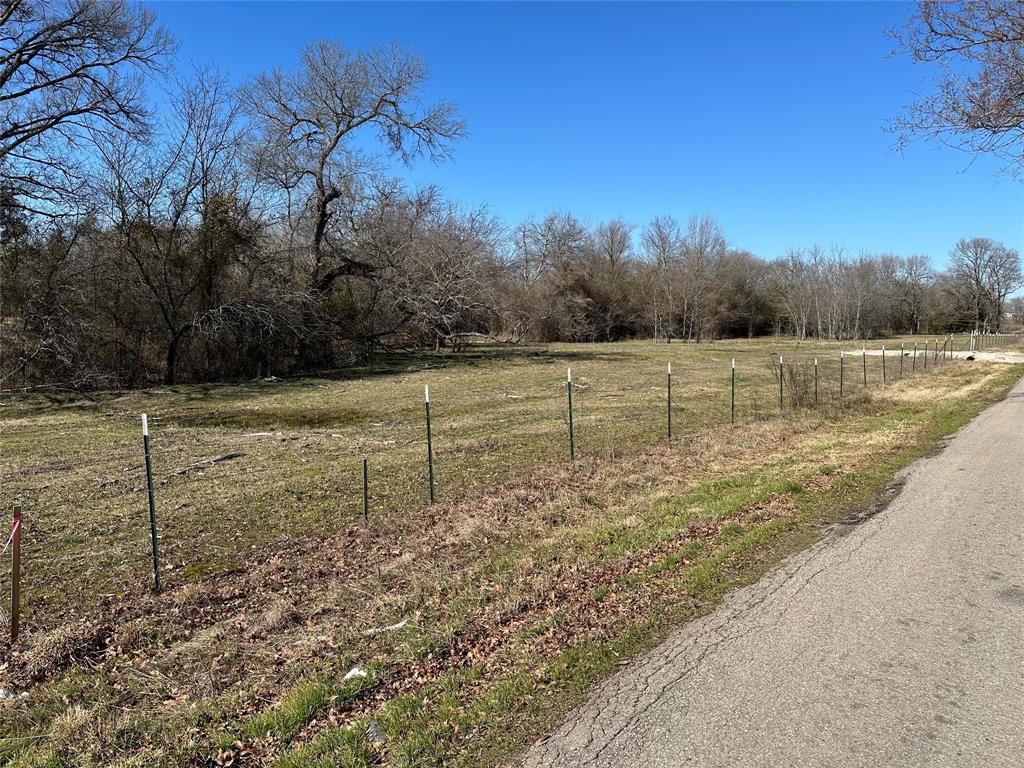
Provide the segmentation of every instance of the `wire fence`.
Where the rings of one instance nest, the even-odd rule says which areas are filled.
[[[25,553],[31,575],[30,607],[41,615],[58,603],[135,587],[144,577],[154,585],[212,574],[236,564],[256,544],[313,531],[327,533],[365,519],[369,525],[411,505],[449,502],[513,479],[523,470],[561,462],[616,458],[658,442],[681,443],[694,432],[823,408],[835,409],[863,394],[936,369],[960,351],[1020,344],[1020,335],[967,335],[868,350],[827,348],[733,357],[729,348],[710,348],[701,359],[658,369],[649,361],[579,359],[558,378],[556,362],[525,375],[469,381],[453,406],[447,402],[456,385],[468,382],[442,370],[419,371],[417,377],[431,386],[417,404],[403,381],[404,401],[381,405],[372,394],[392,395],[385,385],[363,382],[370,394],[333,420],[319,418],[321,405],[296,404],[294,419],[287,399],[274,402],[274,428],[264,428],[260,409],[272,407],[257,396],[225,414],[226,427],[187,401],[176,411],[144,421],[139,413],[114,409],[58,423],[44,410],[2,423],[2,438],[13,448],[0,474],[8,496],[18,497],[27,509]],[[0,586],[8,594],[12,583],[3,567]],[[302,424],[307,407],[313,429]],[[23,459],[15,468],[10,455]]]
[[[1024,339],[1024,333],[1018,331],[1012,332],[985,332],[973,331],[968,333],[954,335],[954,349],[959,352],[975,352],[1005,350],[1014,347],[1019,347]]]

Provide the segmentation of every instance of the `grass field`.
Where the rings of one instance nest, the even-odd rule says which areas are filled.
[[[846,358],[843,399],[838,401],[838,346],[755,340],[696,345],[639,343],[479,348],[457,355],[408,356],[331,377],[62,397],[22,396],[5,400],[0,416],[4,504],[20,497],[25,511],[24,636],[0,665],[0,686],[28,690],[28,697],[0,702],[0,761],[20,765],[475,765],[499,763],[536,736],[596,678],[686,619],[710,609],[729,586],[745,581],[818,535],[822,523],[867,506],[897,470],[1002,394],[1024,373],[1023,366],[934,361],[897,381],[899,357],[889,358],[884,386],[880,358],[868,356],[868,387],[858,355]],[[165,592],[150,594],[149,528],[138,416],[150,413]],[[423,384],[430,384],[438,503],[427,505]],[[565,368],[573,366],[577,460],[568,462]],[[673,443],[666,441],[666,363],[673,362]],[[370,520],[362,521],[362,457],[370,460]],[[730,426],[730,359],[737,360],[737,426]],[[231,453],[238,458],[173,475],[196,461]],[[777,355],[786,361],[784,407],[779,412]],[[813,402],[813,358],[819,358],[819,404]]]

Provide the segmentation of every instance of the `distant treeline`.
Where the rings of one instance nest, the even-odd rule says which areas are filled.
[[[1021,285],[1020,254],[986,238],[965,239],[954,245],[948,270],[936,274],[923,256],[869,255],[812,247],[767,260],[732,246],[711,217],[657,218],[640,228],[618,219],[590,226],[564,211],[510,225],[481,208],[465,208],[434,188],[414,190],[383,172],[363,136],[376,134],[382,153],[407,160],[424,155],[443,160],[466,128],[453,104],[421,102],[427,71],[420,58],[394,47],[352,53],[329,41],[310,44],[293,70],[268,72],[233,90],[218,74],[199,70],[177,80],[167,77],[175,46],[150,9],[125,2],[23,0],[5,5],[0,140],[0,231],[2,251],[0,388],[56,383],[83,388],[244,378],[345,366],[394,349],[457,348],[478,337],[502,341],[607,341],[641,336],[693,340],[775,333],[838,339],[907,332],[1001,328],[1009,311],[1008,296]],[[173,84],[173,102],[157,125],[145,107],[145,84],[157,76]]]

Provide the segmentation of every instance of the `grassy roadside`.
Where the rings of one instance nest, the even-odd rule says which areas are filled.
[[[627,576],[594,586],[592,597],[598,604],[625,592],[657,599],[640,601],[644,609],[617,623],[600,638],[585,638],[571,647],[551,655],[524,652],[513,671],[468,703],[460,691],[478,675],[461,671],[412,696],[394,701],[369,717],[321,732],[313,741],[287,753],[277,764],[297,768],[336,765],[372,765],[379,753],[364,735],[382,725],[394,764],[488,765],[509,763],[529,741],[550,729],[562,714],[582,700],[588,685],[613,671],[617,665],[660,642],[672,628],[711,610],[729,589],[757,580],[772,564],[818,540],[824,522],[841,521],[875,503],[900,469],[934,450],[941,439],[959,429],[993,401],[1001,398],[1024,371],[1018,368],[977,388],[971,397],[926,409],[905,404],[898,413],[884,413],[884,418],[900,417],[913,439],[899,447],[892,446],[876,461],[844,472],[830,464],[796,474],[806,482],[783,479],[795,456],[756,473],[709,482],[659,505],[658,527],[640,533],[614,524],[596,534],[603,558],[641,550],[655,540],[666,540],[684,528],[678,510],[699,507],[713,518],[726,521],[711,540],[692,539],[682,547],[660,552],[642,568],[632,568]],[[850,427],[875,435],[881,413],[860,416]],[[571,621],[564,610],[555,620]],[[553,622],[545,622],[541,631],[548,631]]]
[[[838,346],[797,344],[787,340],[743,340],[704,345],[624,344],[554,345],[399,358],[332,378],[179,387],[46,398],[40,396],[9,399],[0,407],[1,477],[5,498],[21,498],[32,534],[26,540],[26,610],[34,626],[55,626],[63,620],[68,602],[88,611],[114,596],[133,594],[147,573],[148,531],[138,414],[150,413],[165,584],[178,587],[241,565],[268,541],[335,534],[361,519],[362,457],[369,458],[372,516],[387,519],[425,502],[427,496],[422,395],[425,383],[431,386],[438,498],[449,502],[486,493],[533,470],[564,462],[568,451],[565,430],[565,367],[574,369],[576,441],[582,462],[634,455],[665,438],[666,363],[673,362],[674,426],[677,436],[729,423],[729,361],[737,360],[737,420],[768,418],[779,411],[774,362],[783,353],[789,367],[807,377],[813,358],[820,357],[821,401],[828,404],[837,396]],[[867,359],[867,388],[859,365],[847,364],[846,398],[880,389],[881,360]],[[235,453],[237,458],[184,474],[171,474],[197,461]]]
[[[783,556],[815,540],[822,524],[867,506],[900,467],[924,453],[1008,389],[1024,371],[1019,367],[957,365],[848,401],[843,410],[801,411],[780,419],[749,421],[730,431],[694,424],[675,446],[649,446],[567,466],[539,466],[488,490],[477,490],[342,531],[321,541],[257,548],[240,572],[176,584],[162,599],[110,597],[102,620],[91,615],[41,635],[0,672],[15,679],[37,678],[27,699],[1,704],[0,759],[16,765],[435,765],[501,764],[579,699],[588,684],[661,637],[673,626],[710,609],[728,588],[754,579]],[[367,674],[342,680],[356,666]]]

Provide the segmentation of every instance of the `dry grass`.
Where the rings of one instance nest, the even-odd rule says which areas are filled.
[[[105,645],[102,631],[98,631],[76,624],[66,624],[38,636],[23,660],[25,673],[30,680],[40,680],[50,677],[61,669],[77,661],[83,661]]]
[[[22,685],[37,677],[30,700],[13,704],[0,734],[0,755],[26,766],[58,752],[64,764],[112,764],[132,757],[147,765],[175,765],[215,759],[281,765],[432,764],[459,756],[470,764],[489,763],[532,734],[608,663],[610,648],[621,654],[657,636],[652,617],[684,618],[707,609],[744,568],[772,562],[774,542],[815,525],[827,511],[858,503],[900,462],[1005,388],[1020,369],[959,364],[866,395],[850,390],[843,411],[827,407],[788,411],[786,420],[754,418],[770,412],[773,389],[765,342],[674,349],[678,440],[670,447],[661,439],[664,400],[654,372],[646,390],[633,385],[638,372],[656,371],[665,347],[637,344],[566,348],[498,360],[483,357],[441,368],[373,374],[372,387],[357,381],[295,382],[248,393],[249,387],[121,395],[87,405],[18,403],[6,424],[71,420],[128,462],[135,414],[141,405],[162,417],[154,440],[169,469],[246,445],[247,456],[160,486],[164,528],[193,533],[187,547],[166,534],[168,592],[159,599],[145,593],[145,539],[122,530],[144,513],[134,468],[117,493],[104,486],[75,524],[36,503],[32,533],[57,553],[51,564],[36,554],[33,588],[42,591],[70,571],[84,583],[98,575],[89,558],[104,504],[126,516],[102,531],[118,556],[103,590],[80,588],[81,602],[36,602],[26,641],[0,669],[0,678]],[[399,478],[423,468],[416,407],[386,412],[387,404],[429,375],[435,408],[442,496],[434,507],[420,503],[421,492]],[[375,434],[398,479],[377,489],[373,518],[364,526],[352,490],[331,473],[368,446]],[[48,469],[41,444],[22,437],[17,465],[4,466],[40,499],[71,492],[89,501],[94,474],[59,475]],[[47,735],[67,711],[68,698],[89,701],[89,712],[119,712],[76,748]],[[579,377],[581,461],[565,463],[560,372],[568,359]],[[736,355],[749,403],[737,428],[725,429],[729,395],[715,384]],[[254,414],[281,421],[273,436],[252,436]],[[362,738],[371,718],[387,736],[383,746]],[[305,408],[317,429],[302,429],[296,421]],[[344,674],[357,665],[370,673],[343,683]],[[124,556],[128,541],[142,552],[136,562]],[[788,351],[795,360],[831,351]],[[350,422],[327,425],[336,409]],[[109,476],[118,463],[107,462],[97,476]],[[256,499],[242,509],[220,507]],[[478,468],[482,477],[456,480]],[[221,547],[213,559],[208,537]],[[497,390],[522,398],[487,396]]]

